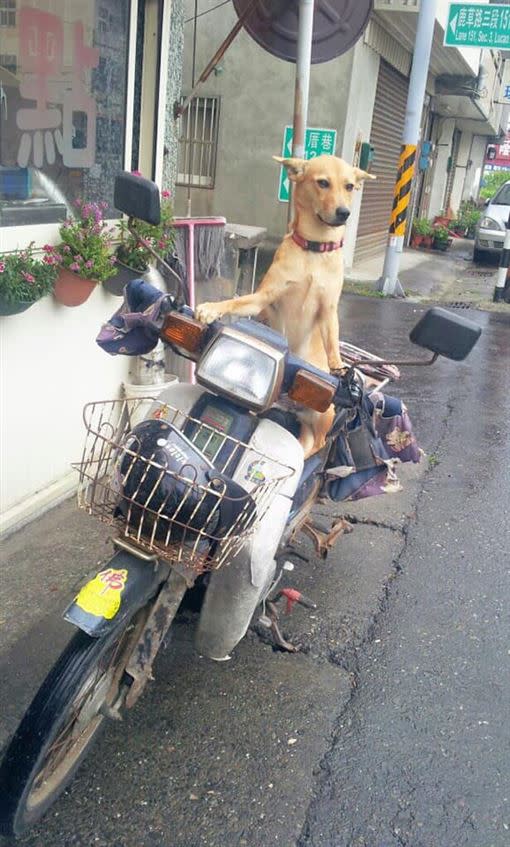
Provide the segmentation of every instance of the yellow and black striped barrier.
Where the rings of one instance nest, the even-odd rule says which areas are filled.
[[[402,145],[399,161],[399,167],[394,192],[393,208],[391,214],[389,231],[391,235],[401,236],[405,236],[407,213],[411,195],[412,180],[414,174],[417,145]]]

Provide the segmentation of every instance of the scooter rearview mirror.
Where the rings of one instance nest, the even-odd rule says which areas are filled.
[[[441,355],[456,361],[461,361],[465,359],[479,339],[482,331],[481,327],[467,318],[439,307],[433,307],[426,312],[412,330],[409,337],[413,343],[432,352],[434,356]]]
[[[154,182],[137,175],[124,171],[116,177],[114,188],[114,207],[131,218],[137,218],[153,225],[158,225],[160,221],[160,196],[158,187]]]

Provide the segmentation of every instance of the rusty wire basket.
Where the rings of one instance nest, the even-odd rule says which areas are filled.
[[[78,505],[107,524],[116,527],[119,535],[144,550],[174,564],[180,564],[199,573],[219,568],[233,558],[262,520],[279,489],[293,472],[292,468],[229,435],[152,397],[88,403],[83,414],[87,433],[82,460],[73,466],[79,471]],[[146,417],[140,410],[152,402],[147,419],[163,421],[181,432],[187,430],[189,442],[204,455],[204,460],[219,475],[205,485],[198,482],[194,469],[189,463],[183,464],[177,473],[152,455],[142,455],[139,438],[131,432],[138,419]],[[241,496],[230,496],[220,474],[233,478],[240,487]],[[235,516],[233,524],[222,528],[219,516],[227,505]]]

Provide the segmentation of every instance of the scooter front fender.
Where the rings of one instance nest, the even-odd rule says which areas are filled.
[[[103,638],[129,618],[139,609],[143,607],[168,575],[168,569],[157,561],[144,561],[130,552],[121,550],[112,557],[91,580],[85,583],[64,613],[63,618],[94,638]]]
[[[217,661],[228,659],[230,653],[246,633],[256,609],[269,589],[274,578],[276,567],[275,555],[290,512],[291,501],[287,496],[278,495],[272,503],[270,509],[259,525],[256,533],[229,564],[212,573],[202,608],[195,644],[199,653]]]

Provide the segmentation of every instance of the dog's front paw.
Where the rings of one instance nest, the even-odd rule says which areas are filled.
[[[223,313],[221,308],[221,304],[215,303],[203,303],[197,307],[195,313],[197,320],[205,324],[209,324],[221,318]]]

